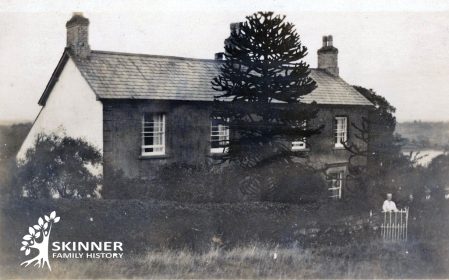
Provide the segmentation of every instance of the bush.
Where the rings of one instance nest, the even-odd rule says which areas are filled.
[[[101,153],[95,148],[82,139],[75,139],[68,137],[61,137],[54,134],[50,135],[39,135],[36,140],[33,148],[29,149],[26,153],[26,159],[18,164],[17,171],[15,175],[14,186],[22,191],[25,196],[36,198],[48,198],[52,197],[73,198],[91,197],[95,195],[95,191],[101,183],[101,176],[93,174],[96,167],[101,164],[102,158]]]
[[[54,240],[94,241],[105,240],[115,240],[125,242],[126,253],[143,252],[151,248],[189,248],[200,251],[204,249],[209,249],[212,244],[214,235],[218,236],[227,248],[239,244],[254,241],[288,244],[298,242],[309,245],[306,240],[319,238],[310,234],[309,229],[316,229],[323,233],[329,233],[328,228],[337,224],[342,231],[345,226],[347,213],[334,208],[332,213],[317,210],[315,206],[262,202],[228,203],[214,203],[200,204],[150,200],[64,199],[38,199],[22,198],[9,201],[0,205],[0,239],[10,241],[0,243],[0,247],[4,246],[15,252],[30,224],[35,222],[36,218],[54,211],[61,217],[61,221],[52,233]],[[343,243],[355,236],[337,231],[332,236]],[[20,257],[19,253],[11,256]]]
[[[182,163],[177,163],[164,166],[159,170],[159,175],[151,183],[153,186],[161,189],[159,197],[154,197],[169,200],[188,202],[236,202],[242,200],[242,196],[239,190],[239,186],[238,181],[239,175],[235,173],[236,170],[230,167],[223,167],[211,164],[199,165],[190,165]]]
[[[271,165],[258,168],[245,169],[236,167],[210,164],[198,165],[191,165],[184,163],[176,163],[163,166],[158,170],[158,174],[154,179],[145,181],[135,178],[128,178],[120,171],[115,171],[108,175],[101,193],[104,198],[127,199],[131,198],[140,199],[155,199],[197,203],[214,202],[267,201],[290,203],[301,203],[316,202],[326,195],[327,185],[322,175],[312,169],[302,165],[296,164]]]
[[[11,196],[17,196],[18,194],[17,189],[12,187],[12,176],[15,172],[16,163],[15,157],[19,149],[30,129],[32,125],[31,123],[22,123],[8,126],[0,126],[0,199],[5,199]]]
[[[324,178],[323,175],[309,167],[297,164],[291,164],[281,170],[276,179],[276,187],[272,201],[287,203],[305,203],[316,202],[324,199],[328,196],[327,183]]]
[[[102,198],[107,199],[147,199],[153,197],[161,197],[160,193],[158,193],[150,182],[138,179],[139,178],[130,178],[124,175],[123,171],[119,170],[114,170],[106,175],[104,179],[104,183],[100,192]]]

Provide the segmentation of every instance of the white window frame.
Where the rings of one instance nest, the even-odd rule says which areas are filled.
[[[308,138],[304,137],[300,140],[298,141],[294,141],[290,144],[292,145],[291,148],[292,151],[297,151],[306,150],[307,148],[307,139]],[[304,130],[307,126],[307,121],[303,121],[302,125],[301,125]]]
[[[144,113],[142,117],[142,125],[141,136],[142,142],[141,151],[141,155],[144,156],[165,155],[165,114],[161,113]],[[145,139],[148,137],[153,138],[153,144],[149,145],[145,145]],[[149,130],[149,126],[152,123],[153,130],[151,131]],[[147,118],[151,116],[151,120],[145,119]],[[152,149],[152,151],[145,151],[148,149]]]
[[[229,152],[227,147],[222,147],[214,148],[212,147],[214,142],[218,142],[221,143],[226,142],[228,143],[230,139],[230,132],[229,125],[220,124],[216,125],[213,124],[214,119],[211,119],[211,126],[210,141],[211,145],[210,152],[213,154],[221,154]],[[218,137],[218,140],[213,140],[213,137]],[[227,122],[228,120],[224,121]]]
[[[331,186],[327,189],[331,192],[330,198],[337,199],[341,199],[342,195],[342,190],[344,186],[345,178],[345,171],[343,170],[334,170],[336,171],[332,171],[328,172],[328,178],[330,185]]]
[[[302,138],[305,140],[301,141],[293,141],[292,144],[292,151],[298,151],[305,150],[307,149],[306,138]]]
[[[348,118],[345,116],[334,117],[334,123],[335,121],[334,128],[334,134],[335,148],[344,148],[344,144],[342,143],[346,143],[348,138]]]

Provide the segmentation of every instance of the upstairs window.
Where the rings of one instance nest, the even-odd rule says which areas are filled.
[[[142,124],[142,141],[141,154],[142,156],[161,155],[165,155],[165,115],[160,113],[145,113],[143,117]]]
[[[306,138],[302,138],[302,140],[300,141],[293,141],[292,144],[292,151],[298,151],[307,149],[306,140]]]
[[[293,141],[292,144],[292,151],[297,151],[306,150],[307,148],[307,141],[306,137],[304,137],[296,141]],[[304,121],[301,126],[304,130],[307,126],[307,122],[305,121]]]
[[[334,122],[334,135],[335,147],[338,148],[344,148],[343,142],[344,143],[348,142],[347,141],[347,117],[335,117]]]
[[[217,154],[220,153],[224,153],[228,152],[226,147],[223,147],[229,143],[229,127],[226,121],[225,121],[221,119],[212,119],[211,122],[211,153]]]
[[[329,184],[330,198],[336,199],[340,199],[342,195],[342,191],[344,184],[345,177],[345,172],[342,170],[338,171],[329,172],[327,176]]]

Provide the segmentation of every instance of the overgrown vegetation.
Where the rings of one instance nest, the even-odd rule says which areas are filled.
[[[31,123],[19,123],[21,124],[4,125],[0,126],[0,197],[3,198],[10,196],[14,191],[12,187],[12,180],[13,176],[11,176],[15,169],[16,164],[15,157],[19,149],[31,127]]]
[[[394,115],[396,109],[384,98],[371,89],[367,89],[356,85],[354,88],[374,104],[374,108],[370,112],[368,118],[363,118],[361,126],[352,125],[353,129],[357,132],[355,137],[361,140],[366,145],[362,147],[351,142],[347,143],[346,147],[351,153],[349,160],[349,169],[351,176],[346,190],[347,197],[368,202],[371,206],[380,205],[385,198],[385,193],[393,193],[395,200],[404,206],[408,205],[410,196],[419,196],[420,190],[424,188],[426,177],[425,170],[421,167],[417,167],[415,163],[416,158],[414,154],[404,155],[401,150],[405,140],[395,134],[396,123],[396,119]],[[365,164],[359,159],[367,159]]]
[[[429,207],[413,220],[408,243],[404,244],[381,243],[370,227],[361,230],[361,235],[346,229],[352,225],[343,218],[352,212],[341,208],[345,204],[327,205],[324,209],[280,203],[198,204],[131,200],[36,200],[28,199],[18,201],[6,208],[1,204],[2,223],[0,264],[3,275],[20,275],[20,277],[93,278],[126,277],[143,278],[172,278],[257,277],[268,278],[279,277],[300,278],[304,277],[319,278],[345,277],[354,278],[405,278],[444,277],[449,275],[448,266],[449,255],[447,230],[449,230],[448,207],[440,208],[438,215]],[[78,261],[72,259],[65,261],[52,259],[52,272],[19,267],[22,256],[18,251],[22,236],[27,227],[41,212],[45,213],[55,209],[62,220],[52,233],[53,240],[124,240],[124,260],[104,262],[100,260]],[[126,230],[116,231],[118,225]],[[314,228],[320,228],[316,235]],[[336,228],[345,230],[340,232]]]
[[[30,149],[26,152],[26,159],[18,163],[17,169],[15,173],[14,184],[15,188],[23,195],[33,198],[49,198],[53,197],[72,198],[92,197],[101,182],[101,178],[95,170],[102,161],[102,156],[98,150],[82,139],[74,139],[66,136],[62,137],[53,134],[49,135],[39,135],[35,141],[34,147]]]
[[[313,169],[298,163],[287,163],[283,162],[253,169],[244,169],[234,166],[222,166],[213,164],[193,165],[182,163],[176,163],[163,166],[158,170],[158,176],[150,180],[144,180],[127,178],[122,172],[115,172],[109,175],[101,192],[102,198],[135,199],[153,199],[186,202],[202,203],[215,202],[233,203],[245,201],[266,201],[301,204],[308,203],[314,203],[326,197],[327,185],[322,175]],[[257,188],[270,181],[274,186],[271,192],[262,197],[253,197],[252,188]],[[274,173],[269,170],[276,170]]]
[[[69,270],[67,262],[56,260],[52,261],[53,272],[49,273],[40,271],[22,271],[21,276],[29,278],[38,277],[43,277],[55,279],[78,278],[109,278],[196,279],[276,279],[347,278],[351,279],[366,278],[438,278],[447,276],[447,259],[439,259],[438,263],[432,262],[420,251],[425,249],[425,244],[411,244],[407,246],[387,245],[377,242],[371,242],[363,244],[355,243],[343,246],[327,246],[311,249],[302,249],[298,247],[280,247],[273,244],[250,244],[234,248],[230,250],[212,249],[203,253],[195,253],[189,250],[177,250],[151,251],[141,256],[133,256],[125,260],[95,261],[71,260]],[[5,276],[11,276],[11,271],[5,271]]]

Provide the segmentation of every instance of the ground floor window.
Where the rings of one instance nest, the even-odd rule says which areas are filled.
[[[229,140],[229,127],[228,123],[224,120],[220,119],[212,119],[211,122],[211,139],[210,137],[211,145],[211,153],[226,153],[228,148],[224,147],[228,144]]]
[[[165,115],[160,113],[144,113],[142,121],[142,143],[141,152],[142,156],[153,155],[165,155]]]
[[[345,181],[345,171],[343,170],[332,170],[327,173],[327,179],[329,184],[330,198],[336,199],[340,199],[342,197],[342,193]]]

